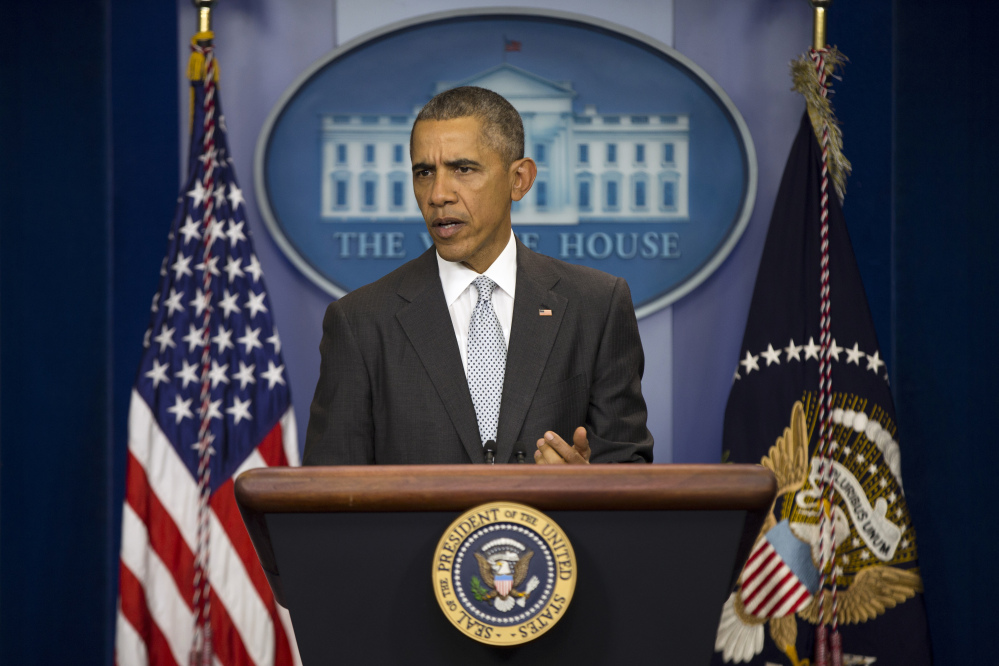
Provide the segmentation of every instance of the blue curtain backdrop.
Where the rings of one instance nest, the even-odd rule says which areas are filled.
[[[0,664],[111,664],[127,404],[178,185],[177,12],[175,4],[116,0],[54,0],[43,7],[4,2],[0,18]],[[844,208],[883,351],[891,360],[903,455],[903,476],[918,535],[936,663],[990,663],[999,648],[999,638],[989,629],[999,543],[990,529],[990,476],[999,465],[990,418],[999,406],[997,355],[993,349],[998,287],[990,272],[998,227],[990,195],[995,188],[991,157],[998,149],[988,32],[999,18],[996,4],[962,0],[952,3],[839,0],[830,8],[830,37],[851,59],[834,101],[844,127],[847,153],[855,165]],[[677,0],[675,22],[678,32],[694,5]],[[758,0],[759,13],[776,3],[804,0]],[[808,35],[789,36],[805,48]]]

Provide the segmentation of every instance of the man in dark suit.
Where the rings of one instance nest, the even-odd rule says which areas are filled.
[[[447,463],[535,461],[540,464],[651,461],[653,440],[646,426],[646,406],[640,390],[644,359],[629,288],[623,279],[534,253],[513,237],[510,204],[525,197],[538,173],[534,161],[525,157],[521,116],[503,97],[482,88],[462,87],[440,93],[419,113],[411,135],[414,190],[435,247],[379,280],[352,292],[328,306],[321,345],[321,373],[310,412],[304,464]]]

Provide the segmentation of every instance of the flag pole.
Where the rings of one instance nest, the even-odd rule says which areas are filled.
[[[813,10],[813,49],[817,52],[826,48],[826,15],[828,7],[832,4],[832,0],[809,0]]]
[[[196,448],[198,452],[198,494],[197,545],[195,554],[193,603],[194,613],[194,628],[188,666],[209,666],[214,662],[213,629],[211,624],[210,537],[211,458],[214,452],[211,428],[210,393],[212,386],[209,364],[212,360],[210,337],[212,310],[212,271],[206,268],[203,272],[202,289],[206,306],[203,314],[201,367],[200,426]],[[213,55],[213,33],[211,29],[212,10],[216,0],[191,0],[198,11],[198,32],[192,40],[192,53],[188,74],[193,86],[200,81],[204,88],[204,140],[200,148],[202,157],[213,156],[216,150],[215,124],[216,118],[215,86],[218,80],[216,64]],[[211,266],[213,240],[211,229],[216,224],[212,193],[215,187],[225,187],[219,181],[215,161],[206,159],[202,185],[206,192],[202,225],[202,236],[204,244],[204,266]],[[194,92],[192,88],[192,132],[194,113]]]
[[[198,32],[207,32],[212,30],[211,26],[212,10],[218,0],[192,0],[192,4],[198,9]]]
[[[835,559],[835,523],[832,510],[831,410],[832,406],[831,339],[828,220],[828,197],[830,130],[827,119],[823,119],[821,128],[815,127],[816,132],[821,131],[822,167],[820,201],[821,250],[820,357],[819,406],[820,435],[817,453],[820,460],[820,477],[821,495],[819,525],[820,572],[818,598],[819,615],[815,639],[813,666],[842,666],[841,638],[838,631],[837,574]],[[809,0],[813,10],[813,29],[811,57],[815,65],[821,97],[826,105],[828,92],[826,57],[829,53],[827,45],[826,26],[827,10],[833,0]],[[826,631],[826,596],[827,574],[831,580],[831,632]]]

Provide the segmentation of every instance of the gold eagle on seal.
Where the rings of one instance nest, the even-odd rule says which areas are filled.
[[[490,602],[499,610],[507,611],[518,605],[523,607],[528,597],[538,583],[537,577],[532,577],[524,591],[517,590],[527,578],[530,562],[534,554],[533,550],[528,550],[518,557],[508,551],[488,558],[479,552],[474,553],[478,563],[479,572],[488,590],[476,593],[476,600]]]

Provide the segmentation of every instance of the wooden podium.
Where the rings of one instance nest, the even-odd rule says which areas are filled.
[[[243,473],[235,483],[237,503],[277,601],[290,610],[304,664],[659,664],[706,665],[710,661],[721,608],[774,499],[777,485],[769,470],[750,465],[606,465],[554,467],[515,465],[262,468]],[[514,647],[487,646],[461,634],[439,608],[432,585],[433,551],[450,523],[464,511],[497,499],[525,504],[545,513],[563,528],[575,551],[578,571],[575,593],[561,621],[534,641]]]

